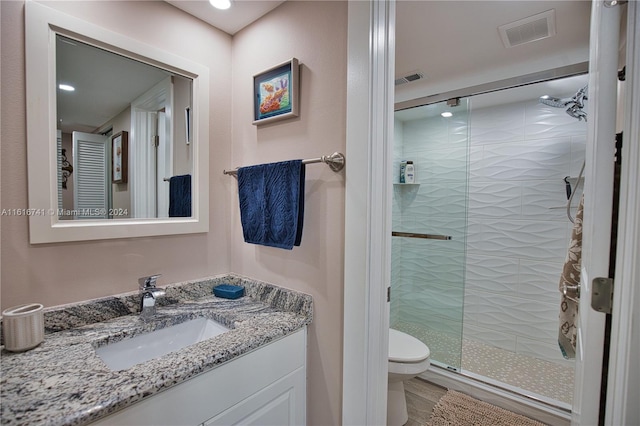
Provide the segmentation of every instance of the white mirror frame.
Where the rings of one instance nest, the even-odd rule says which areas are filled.
[[[177,56],[32,1],[27,1],[25,7],[26,51],[27,138],[30,244],[124,238],[209,232],[208,208],[209,204],[209,71],[208,67]],[[191,78],[193,82],[192,148],[194,161],[192,179],[192,217],[159,219],[59,220],[57,213],[56,109],[55,54],[56,34],[60,34],[170,71]]]

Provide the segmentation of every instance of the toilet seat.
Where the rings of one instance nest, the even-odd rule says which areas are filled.
[[[429,358],[430,354],[429,348],[422,342],[416,338],[407,334],[394,329],[389,329],[389,362],[406,363],[419,363]]]

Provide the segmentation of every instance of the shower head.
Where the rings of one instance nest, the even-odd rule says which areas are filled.
[[[588,86],[584,86],[571,98],[564,98],[562,99],[548,95],[544,95],[539,98],[540,103],[556,108],[567,108],[567,114],[579,120],[587,120],[587,114],[583,111],[584,103],[588,98],[587,94],[588,92]]]
[[[544,95],[539,98],[539,102],[552,107],[558,108],[562,108],[566,106],[572,100],[568,98],[562,99],[555,97],[547,95]]]

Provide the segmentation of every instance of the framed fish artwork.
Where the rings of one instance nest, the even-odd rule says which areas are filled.
[[[254,126],[299,116],[299,63],[295,57],[288,61],[275,66],[258,74],[253,77],[254,85]]]

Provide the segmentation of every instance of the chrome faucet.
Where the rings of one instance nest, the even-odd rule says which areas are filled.
[[[140,316],[142,320],[147,320],[154,316],[156,312],[156,298],[164,296],[165,292],[163,289],[156,287],[156,282],[160,274],[139,278],[139,288],[141,297],[140,302]]]

